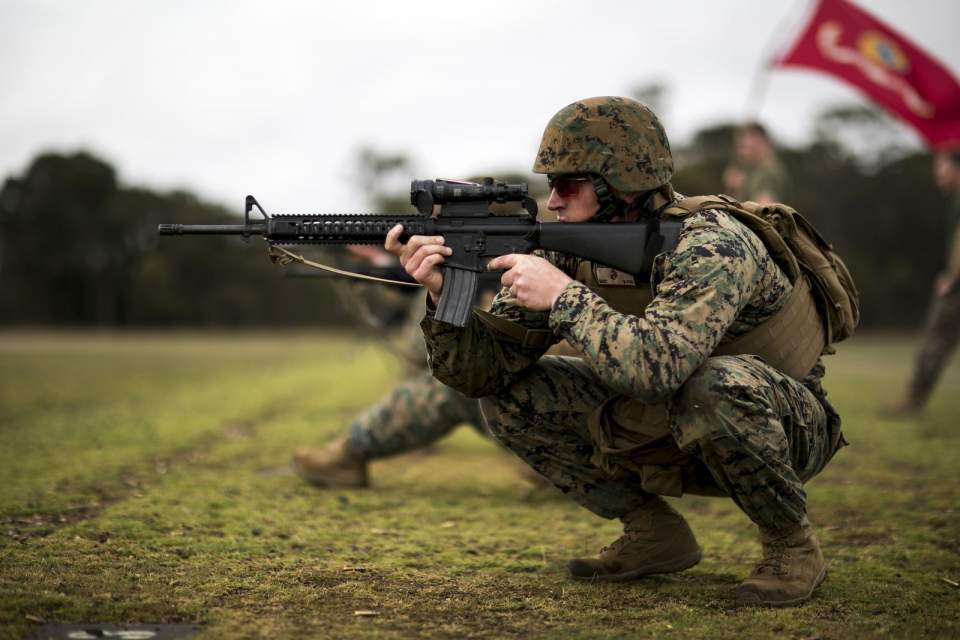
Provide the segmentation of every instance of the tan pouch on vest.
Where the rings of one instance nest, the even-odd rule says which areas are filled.
[[[803,379],[813,368],[821,354],[826,340],[823,322],[819,314],[806,277],[800,276],[786,302],[778,312],[746,334],[716,348],[710,356],[731,355],[756,355],[762,358],[770,365],[798,381]]]
[[[590,461],[613,478],[627,474],[639,477],[643,490],[659,495],[679,497],[684,494],[715,496],[726,495],[725,491],[717,485],[709,471],[695,456],[679,449],[669,427],[669,415],[664,404],[649,405],[625,396],[616,396],[607,400],[588,417],[588,426],[594,450]]]

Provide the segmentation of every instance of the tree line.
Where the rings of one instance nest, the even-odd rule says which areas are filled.
[[[36,157],[22,176],[7,178],[0,193],[0,320],[5,325],[33,325],[91,327],[119,327],[303,325],[346,321],[347,313],[337,313],[329,280],[284,278],[281,271],[269,262],[263,241],[220,236],[183,241],[161,241],[157,234],[158,223],[236,224],[239,219],[220,206],[205,202],[189,192],[162,193],[118,184],[115,170],[106,162],[82,151],[71,155],[48,153]]]
[[[219,224],[238,222],[231,212],[185,191],[163,192],[121,184],[109,163],[83,151],[71,154],[45,153],[36,157],[22,175],[8,177],[0,190],[0,322],[7,326],[134,327],[170,327],[329,326],[349,321],[329,278],[289,278],[267,259],[263,242],[211,235],[199,241],[164,242],[161,250],[156,230],[158,222]],[[780,156],[792,176],[793,192],[790,204],[806,215],[836,247],[853,272],[862,295],[862,326],[873,328],[909,327],[918,324],[929,297],[932,279],[943,264],[946,230],[943,201],[932,181],[930,155],[903,149],[887,149],[866,161],[827,132],[802,148],[780,148]],[[673,182],[681,193],[702,194],[720,192],[720,176],[731,152],[733,125],[723,125],[700,131],[689,146],[674,149],[680,167]],[[385,156],[368,149],[361,152],[361,183],[369,185],[371,202],[385,204],[405,201],[405,194],[376,192],[377,180],[390,171],[405,171],[410,165],[402,154]],[[833,122],[861,126],[863,114],[832,112]],[[527,180],[542,188],[543,177],[513,171],[496,177]]]

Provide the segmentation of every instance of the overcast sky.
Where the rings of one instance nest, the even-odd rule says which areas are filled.
[[[366,202],[352,190],[353,157],[360,144],[411,154],[418,178],[451,177],[530,167],[545,122],[557,109],[581,97],[628,93],[635,85],[661,80],[671,89],[662,115],[671,138],[683,143],[700,127],[741,118],[756,69],[771,47],[792,39],[808,4],[802,0],[538,1],[337,1],[69,0],[0,0],[0,177],[22,172],[38,151],[89,149],[115,165],[123,182],[159,189],[185,188],[238,211],[247,192],[275,212],[359,211]],[[864,102],[860,95],[831,78],[801,69],[774,72],[759,115],[782,141],[795,144],[809,138],[813,116],[827,105]],[[960,0],[859,0],[859,4],[899,29],[956,73],[960,66]]]

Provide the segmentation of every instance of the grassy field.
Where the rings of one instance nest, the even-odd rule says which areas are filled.
[[[80,335],[0,333],[0,638],[20,638],[41,622],[199,623],[202,637],[370,637],[787,638],[960,637],[960,362],[955,362],[925,418],[902,423],[877,419],[876,406],[897,396],[910,366],[913,344],[895,337],[859,337],[828,361],[828,390],[844,417],[850,446],[809,486],[811,513],[830,567],[827,580],[807,606],[784,610],[738,610],[731,592],[759,555],[754,527],[725,499],[686,498],[679,502],[705,550],[705,561],[687,572],[619,585],[573,583],[564,574],[565,559],[594,551],[618,535],[618,523],[601,520],[553,494],[530,495],[510,458],[465,428],[429,452],[375,463],[372,490],[318,491],[290,475],[285,465],[294,446],[321,443],[341,431],[355,412],[381,395],[400,374],[399,366],[379,346],[338,335]]]

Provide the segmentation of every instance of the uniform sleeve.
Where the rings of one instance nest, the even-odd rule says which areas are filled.
[[[421,323],[432,373],[438,380],[470,397],[481,397],[493,394],[512,383],[520,373],[539,359],[548,348],[525,347],[507,340],[498,332],[482,322],[473,313],[466,327],[461,328],[436,320],[428,300],[427,314]],[[515,300],[505,289],[494,300],[490,312],[499,317],[513,321],[529,329],[549,331],[548,312],[530,312],[517,305]]]
[[[656,288],[656,296],[641,317],[617,313],[598,296],[580,283],[570,283],[556,301],[549,318],[550,326],[583,354],[585,360],[603,382],[617,392],[651,403],[662,401],[674,393],[714,350],[740,311],[751,298],[762,276],[757,255],[744,238],[728,229],[707,225],[685,229],[675,251],[664,259],[661,279]]]

